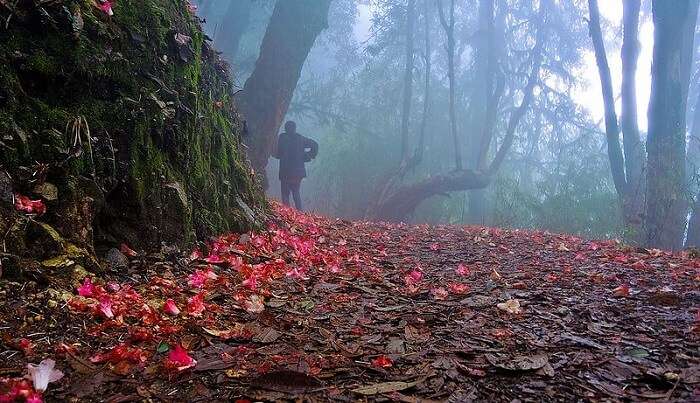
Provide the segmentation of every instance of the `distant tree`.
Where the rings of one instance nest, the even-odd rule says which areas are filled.
[[[675,250],[682,247],[688,208],[688,198],[686,191],[686,108],[691,65],[692,61],[694,33],[698,9],[698,0],[677,0],[673,2],[654,0],[652,4],[653,19],[655,28],[652,73],[652,88],[649,109],[649,130],[647,142],[648,162],[646,204],[646,241],[649,246]]]
[[[640,139],[637,118],[636,73],[639,50],[638,37],[639,17],[641,0],[623,0],[623,42],[621,55],[623,71],[621,98],[622,102],[622,127],[624,154],[620,144],[620,128],[616,111],[613,87],[600,21],[600,14],[597,0],[588,0],[590,20],[589,31],[592,41],[600,78],[605,115],[605,128],[609,160],[613,179],[623,217],[627,242],[642,244],[645,238],[642,219],[644,204],[644,196],[645,178],[644,173],[645,151]]]
[[[243,35],[248,27],[253,4],[253,0],[238,0],[230,2],[222,18],[223,22],[215,34],[214,40],[219,46],[219,48],[228,60],[235,60],[241,39]]]
[[[413,88],[413,75],[415,67],[414,58],[414,35],[416,15],[416,0],[408,0],[406,16],[406,58],[404,78],[402,117],[401,134],[401,163],[405,163],[409,156],[409,146],[408,142],[409,132],[409,125],[411,109]]]
[[[512,110],[508,119],[502,141],[490,163],[486,162],[486,157],[489,147],[479,147],[479,152],[475,154],[477,161],[482,161],[482,169],[456,169],[448,173],[436,175],[417,182],[396,187],[392,193],[382,199],[369,215],[373,217],[398,221],[403,220],[412,213],[421,202],[435,195],[451,192],[486,188],[490,184],[502,165],[515,140],[515,134],[521,120],[530,107],[534,94],[534,89],[539,83],[545,43],[547,38],[547,25],[546,21],[548,10],[552,8],[551,0],[544,0],[540,4],[536,26],[535,44],[529,52],[529,65],[530,69],[519,105]],[[492,90],[486,100],[487,107],[484,113],[484,122],[488,116],[495,118],[502,90]],[[494,137],[495,124],[486,124],[481,129],[478,144],[485,142],[490,143]],[[482,98],[472,102],[485,102]]]
[[[328,25],[327,18],[331,0],[303,0],[291,1],[279,0],[276,4],[260,49],[260,54],[253,72],[246,82],[239,101],[240,107],[248,126],[249,134],[246,143],[250,160],[255,171],[264,178],[266,167],[276,141],[278,131],[286,114],[306,59],[317,37]]]
[[[441,24],[445,32],[447,39],[446,49],[447,53],[447,57],[449,89],[449,109],[450,131],[452,139],[452,144],[454,148],[455,169],[460,170],[463,168],[462,156],[457,128],[457,123],[455,99],[455,29],[455,0],[449,0],[449,20],[445,15],[443,8],[442,1],[438,0],[438,9]]]

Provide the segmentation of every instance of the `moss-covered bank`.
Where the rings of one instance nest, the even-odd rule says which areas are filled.
[[[21,0],[15,8],[0,0],[0,169],[11,174],[13,191],[45,198],[49,212],[42,218],[73,243],[86,247],[124,243],[146,248],[169,244],[184,244],[217,232],[250,230],[266,211],[264,196],[251,175],[241,147],[241,120],[237,117],[226,67],[209,45],[196,18],[189,12],[186,0],[120,0],[114,4],[112,17],[97,7],[97,0]],[[45,183],[56,186],[58,196],[47,195]]]

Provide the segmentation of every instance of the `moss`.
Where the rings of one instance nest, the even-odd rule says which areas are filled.
[[[250,170],[240,149],[240,123],[234,113],[229,79],[217,66],[217,56],[207,45],[199,25],[187,11],[185,0],[121,0],[114,6],[115,16],[110,19],[92,5],[92,0],[64,0],[44,7],[54,22],[44,22],[40,32],[31,26],[43,18],[41,13],[28,7],[15,18],[7,31],[0,31],[0,58],[10,61],[0,67],[0,86],[6,94],[0,93],[0,130],[10,130],[9,121],[14,122],[31,136],[28,152],[3,153],[0,162],[15,171],[21,166],[29,166],[38,161],[50,164],[53,174],[94,178],[96,188],[105,190],[105,207],[99,211],[98,239],[132,239],[158,245],[163,236],[157,228],[171,228],[173,218],[162,211],[168,184],[179,183],[189,202],[179,219],[183,226],[178,235],[184,243],[194,241],[192,233],[201,238],[221,231],[250,229],[254,225],[235,200],[240,196],[260,217],[267,213],[267,205],[262,191],[250,174]],[[83,150],[72,149],[74,137],[64,129],[79,116],[84,116],[89,123],[92,139],[92,157],[85,146],[87,133],[82,134]],[[191,37],[186,49],[181,49],[174,39],[176,32]],[[72,21],[79,11],[83,21],[83,28],[76,31]],[[78,196],[81,188],[69,187],[65,191]]]

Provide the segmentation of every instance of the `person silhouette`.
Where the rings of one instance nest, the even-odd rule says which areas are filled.
[[[276,150],[273,156],[280,160],[279,167],[279,178],[281,185],[281,192],[282,202],[289,207],[289,195],[292,194],[296,210],[303,211],[303,207],[300,192],[301,182],[307,175],[305,163],[314,159],[318,153],[318,143],[313,140],[303,136],[296,131],[296,124],[293,120],[285,123],[285,131],[279,135]]]

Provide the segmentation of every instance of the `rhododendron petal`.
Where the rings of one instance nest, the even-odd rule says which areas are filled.
[[[436,300],[445,300],[448,296],[449,295],[447,290],[441,287],[440,288],[436,288],[431,290],[431,292],[433,296]]]
[[[291,269],[292,270],[286,272],[286,276],[292,278],[294,278],[304,280],[308,279],[306,275],[307,270],[302,268],[296,267],[295,267]]]
[[[112,1],[106,0],[96,0],[97,7],[106,14],[110,16],[113,16]]]
[[[172,299],[167,299],[163,306],[163,311],[168,314],[174,316],[180,315],[180,311],[177,306],[174,300]]]
[[[467,266],[463,264],[459,264],[457,268],[455,270],[457,274],[462,276],[466,276],[470,274],[470,270]]]
[[[182,371],[196,366],[197,363],[188,353],[182,346],[178,344],[172,349],[168,355],[165,365],[167,368],[174,369],[178,371]]]
[[[43,400],[40,395],[32,393],[26,398],[25,403],[43,403]]]
[[[81,286],[77,288],[78,294],[83,297],[92,297],[95,291],[95,288],[90,278],[86,277],[83,282]]]
[[[469,291],[469,286],[465,284],[459,283],[450,283],[448,286],[449,291],[454,294],[463,294]]]
[[[382,355],[372,360],[372,365],[377,368],[389,368],[393,366],[393,361],[388,357],[384,355]]]
[[[618,297],[629,297],[630,295],[630,289],[628,285],[621,285],[613,290],[614,295]]]
[[[188,299],[187,311],[188,315],[196,317],[200,317],[206,308],[204,302],[204,294],[200,293]]]
[[[100,299],[99,306],[99,310],[103,313],[105,317],[110,319],[114,318],[114,314],[112,310],[112,301],[109,297],[105,296]]]
[[[31,355],[33,351],[33,344],[29,339],[23,338],[18,343],[20,348],[24,353],[26,355]]]
[[[61,371],[54,369],[56,362],[50,359],[45,359],[39,365],[27,364],[28,375],[30,380],[32,380],[35,390],[42,392],[46,391],[49,383],[58,381],[64,376]]]
[[[422,280],[423,276],[422,272],[418,270],[414,270],[407,274],[404,278],[404,282],[408,285],[414,285],[418,283]]]
[[[16,210],[30,214],[34,214],[41,215],[46,212],[46,207],[42,200],[31,200],[27,197],[19,194],[15,194],[15,208]]]

